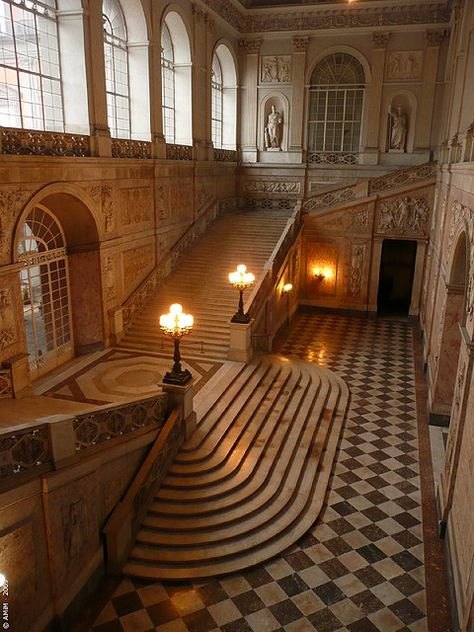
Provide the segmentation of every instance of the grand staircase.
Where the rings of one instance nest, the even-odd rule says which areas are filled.
[[[176,269],[134,319],[119,346],[141,350],[160,350],[163,343],[158,324],[159,315],[168,311],[170,304],[180,302],[187,313],[193,314],[195,322],[192,335],[184,339],[182,350],[185,355],[203,354],[213,358],[226,358],[229,346],[229,322],[238,305],[238,293],[228,283],[228,273],[234,270],[238,264],[244,263],[257,279],[284,229],[290,215],[290,211],[271,210],[233,212],[219,217],[199,242],[190,248]]]
[[[183,446],[150,507],[124,569],[124,574],[153,579],[179,579],[203,577],[235,571],[258,563],[282,551],[302,536],[315,521],[322,506],[349,397],[345,383],[330,371],[302,361],[276,356],[265,356],[248,365],[228,361],[194,398],[199,427]]]

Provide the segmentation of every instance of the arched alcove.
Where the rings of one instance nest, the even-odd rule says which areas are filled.
[[[415,129],[415,125],[417,113],[417,100],[414,94],[408,90],[399,90],[393,96],[389,98],[386,107],[386,115],[382,125],[382,133],[385,140],[381,144],[387,152],[412,153],[414,148]],[[400,115],[402,124],[404,118],[406,127],[405,138],[402,148],[391,147],[392,134],[396,119]]]
[[[76,195],[75,187],[56,185],[50,185],[34,196],[25,207],[17,223],[12,250],[14,261],[24,264],[20,274],[20,281],[25,310],[25,322],[27,337],[31,334],[32,322],[26,322],[26,313],[29,309],[30,321],[35,319],[42,328],[42,336],[54,337],[56,354],[50,348],[46,355],[41,347],[36,346],[36,359],[30,362],[33,377],[45,372],[71,357],[102,345],[104,338],[104,318],[102,304],[102,291],[98,223],[83,191]],[[63,331],[69,333],[68,340],[64,338]],[[57,239],[52,240],[51,235],[60,235]],[[33,349],[30,339],[29,352]],[[24,290],[29,283],[30,289]]]
[[[287,151],[288,146],[289,124],[290,111],[289,106],[289,102],[286,96],[278,92],[272,92],[262,100],[260,108],[259,141],[259,149],[262,151]],[[279,140],[279,146],[272,146],[267,137],[268,133],[267,128],[270,123],[278,126]],[[272,121],[269,117],[273,117]]]

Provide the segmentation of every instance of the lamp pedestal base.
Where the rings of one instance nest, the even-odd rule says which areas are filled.
[[[240,323],[232,321],[230,323],[230,343],[228,355],[228,359],[230,360],[247,363],[251,361],[252,357],[251,331],[252,325],[252,321],[245,323]]]
[[[181,409],[182,415],[184,422],[186,439],[188,439],[193,433],[196,427],[196,414],[193,409],[193,380],[189,380],[183,385],[174,384],[164,381],[158,385],[162,388],[164,393],[168,394],[171,406],[176,407]]]
[[[180,371],[168,371],[165,375],[163,379],[163,384],[170,384],[175,385],[182,386],[188,383],[192,379],[192,375],[189,370],[185,369]]]

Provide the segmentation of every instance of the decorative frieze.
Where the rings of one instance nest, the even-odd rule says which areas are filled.
[[[261,83],[291,83],[291,55],[267,55],[262,57],[261,70]]]
[[[301,189],[301,183],[297,181],[286,182],[277,180],[278,181],[266,180],[246,180],[244,186],[244,191],[247,193],[271,193],[273,194],[277,193],[288,194],[299,194]]]
[[[246,208],[277,209],[284,209],[289,210],[294,209],[295,205],[295,199],[284,199],[252,198],[244,198],[244,205]]]
[[[413,51],[393,51],[388,54],[386,69],[386,76],[387,80],[420,80],[422,76],[423,64],[423,51],[419,50]]]
[[[416,166],[409,169],[401,170],[378,177],[370,180],[368,190],[369,195],[389,189],[407,185],[417,181],[419,181],[436,177],[436,163],[428,163],[422,165]]]
[[[85,135],[63,133],[20,129],[1,128],[1,153],[6,154],[26,155],[63,156],[67,156],[86,157],[91,155],[90,142],[90,137]]]
[[[45,425],[7,433],[0,436],[0,478],[5,478],[23,472],[32,470],[37,467],[47,464],[51,462],[51,454],[49,440],[48,427]]]
[[[151,221],[153,217],[153,198],[151,188],[147,187],[134,188],[120,189],[119,193],[121,205],[121,221],[122,225],[127,226],[133,224],[138,224]]]
[[[355,184],[350,186],[341,188],[317,195],[305,201],[303,207],[305,211],[311,211],[322,207],[331,206],[338,203],[344,203],[356,198],[356,188]]]
[[[73,422],[73,428],[75,439],[75,451],[80,451],[151,425],[163,426],[169,409],[167,394],[162,394],[152,398],[127,405],[122,405],[77,416]]]
[[[193,160],[193,146],[173,144],[166,143],[166,160]]]
[[[427,200],[421,197],[417,198],[405,196],[394,200],[381,202],[378,208],[377,213],[376,229],[380,233],[387,234],[391,233],[418,236],[426,235],[429,212],[429,208]]]
[[[308,163],[317,164],[339,165],[342,164],[358,164],[359,160],[359,154],[354,152],[308,152]]]
[[[126,139],[112,139],[112,157],[117,158],[144,159],[152,159],[152,143],[147,141],[132,140]]]
[[[263,40],[261,39],[243,39],[239,41],[239,46],[244,49],[245,49],[248,54],[258,54]]]

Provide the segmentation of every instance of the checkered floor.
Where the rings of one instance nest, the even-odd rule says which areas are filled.
[[[326,507],[317,523],[299,542],[281,555],[249,571],[201,583],[149,583],[124,579],[95,622],[93,632],[269,632],[273,631],[302,632],[310,631],[391,632],[400,631],[427,632],[421,501],[416,420],[412,331],[409,323],[399,320],[377,320],[328,314],[305,313],[298,315],[280,349],[281,354],[293,355],[335,370],[350,385],[351,403],[332,478]]]

